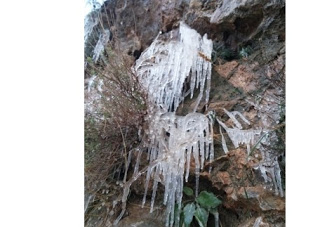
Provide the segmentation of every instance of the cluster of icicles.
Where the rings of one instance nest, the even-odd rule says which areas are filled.
[[[100,34],[98,40],[94,46],[94,47],[92,55],[92,60],[96,63],[103,52],[106,44],[109,41],[110,37],[110,33],[109,29],[101,29]],[[96,12],[90,12],[85,18],[85,23],[84,21],[85,26],[84,31],[84,42],[86,43],[92,33],[97,32],[95,29],[99,23],[100,19]],[[94,45],[90,43],[86,45]]]
[[[148,155],[149,165],[143,169],[139,170],[139,163],[143,151],[139,150],[133,175],[130,180],[126,181],[126,173],[123,187],[124,191],[122,199],[122,211],[115,223],[118,223],[125,211],[127,198],[132,184],[137,178],[146,172],[145,191],[142,206],[146,201],[146,197],[150,182],[153,180],[150,213],[153,210],[158,184],[163,184],[165,188],[163,203],[167,206],[166,213],[166,226],[174,226],[174,217],[175,203],[181,209],[184,181],[188,181],[191,159],[194,159],[196,181],[195,194],[198,194],[199,175],[204,166],[204,160],[214,161],[213,125],[214,121],[214,113],[203,114],[195,112],[204,96],[205,103],[208,103],[211,83],[211,65],[212,41],[208,39],[206,34],[202,37],[197,32],[181,22],[178,33],[172,32],[169,41],[162,41],[160,33],[149,48],[145,50],[136,62],[134,69],[137,74],[142,85],[148,94],[149,108],[147,120],[149,127],[146,133],[148,137]],[[230,112],[224,110],[236,126],[235,128],[229,128],[222,122],[217,119],[219,123],[225,130],[236,148],[241,144],[246,144],[249,152],[255,136],[260,134],[262,130],[243,130],[241,125],[236,116],[240,117],[245,123],[250,124],[240,112]],[[193,112],[183,116],[178,116],[175,112],[186,96],[190,95],[192,99],[195,89],[200,89]],[[226,153],[228,152],[222,132],[223,148]],[[132,154],[129,152],[127,171]],[[185,86],[187,82],[191,86]]]

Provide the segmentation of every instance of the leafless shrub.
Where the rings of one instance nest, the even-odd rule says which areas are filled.
[[[109,44],[98,62],[94,63],[90,58],[86,58],[86,66],[85,70],[87,86],[85,88],[85,194],[90,196],[87,202],[88,206],[85,212],[85,218],[86,226],[107,226],[115,211],[113,207],[113,203],[119,195],[120,188],[119,183],[123,179],[124,169],[126,165],[128,151],[138,145],[138,129],[142,124],[146,110],[146,97],[140,87],[136,76],[131,69],[132,60],[127,56],[123,54],[115,47]]]

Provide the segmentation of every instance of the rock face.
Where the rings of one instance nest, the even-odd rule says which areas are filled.
[[[121,1],[109,0],[102,7],[100,11],[102,24],[109,29],[112,34],[111,41],[134,60],[146,49],[160,32],[168,36],[183,21],[202,35],[207,34],[214,42],[214,53],[212,57],[213,67],[210,98],[207,110],[204,103],[198,108],[199,112],[214,111],[219,118],[226,120],[227,125],[231,125],[223,109],[241,112],[250,123],[251,128],[262,129],[263,133],[249,155],[244,147],[234,148],[230,140],[226,137],[229,153],[225,154],[220,145],[221,138],[218,126],[214,128],[214,139],[218,141],[215,147],[215,161],[206,165],[214,167],[211,172],[203,171],[201,178],[210,182],[211,188],[205,189],[219,195],[224,204],[219,209],[222,226],[284,226],[285,220],[285,112],[285,2],[281,0],[208,0],[204,1],[196,0],[180,0],[176,1],[164,0],[125,0]],[[146,215],[147,211],[138,207],[130,214],[121,221],[118,226],[164,226],[158,219],[154,218],[152,214]],[[195,101],[186,99],[183,107],[177,111],[182,115],[191,111]],[[134,185],[134,193],[138,196],[142,196],[144,192],[144,186],[141,182],[141,186]],[[136,217],[145,217],[142,223]]]
[[[227,155],[222,156],[214,161],[213,166],[213,173],[205,176],[212,182],[212,186],[220,191],[224,196],[223,204],[225,209],[234,211],[242,216],[246,216],[245,212],[250,213],[251,216],[260,216],[268,219],[265,224],[272,226],[276,224],[280,224],[284,222],[285,204],[284,198],[279,196],[275,196],[272,185],[267,185],[261,177],[259,171],[255,171],[254,167],[259,161],[259,156],[248,161],[245,151],[238,149],[229,152]],[[239,220],[231,222],[222,219],[223,222],[229,226],[253,226],[251,225],[245,224],[248,220],[241,218]]]

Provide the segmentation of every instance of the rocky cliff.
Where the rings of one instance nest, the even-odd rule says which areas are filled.
[[[211,59],[212,67],[209,102],[202,100],[196,112],[205,114],[212,111],[221,122],[223,121],[226,127],[219,128],[219,124],[214,125],[213,131],[215,159],[205,164],[204,171],[200,172],[199,190],[211,191],[221,199],[222,204],[219,208],[221,226],[285,226],[285,2],[281,0],[181,0],[174,1],[168,0],[108,0],[99,9],[92,13],[91,28],[86,38],[85,53],[87,58],[95,60],[95,64],[101,67],[103,55],[108,56],[106,47],[102,57],[97,56],[97,47],[100,41],[104,47],[108,43],[125,55],[127,64],[131,67],[134,63],[151,44],[159,34],[164,41],[170,40],[177,30],[181,21],[196,31],[202,36],[206,34],[214,42]],[[161,204],[162,199],[160,195],[155,212],[150,214],[147,210],[134,205],[140,202],[145,191],[143,179],[138,179],[132,186],[132,193],[128,199],[129,203],[126,213],[117,226],[164,226],[164,219]],[[249,121],[250,125],[242,121],[244,130],[259,129],[261,132],[251,148],[250,152],[242,145],[235,147],[227,128],[234,128],[234,122],[227,113],[238,111]],[[192,111],[196,104],[194,99],[187,97],[176,113],[183,116]],[[121,211],[115,207],[120,203],[120,188],[113,197],[114,204],[111,217],[116,217]],[[92,218],[86,222],[87,226],[99,226],[99,220]],[[86,65],[86,80],[89,85],[92,73]],[[140,165],[147,166],[143,152]],[[186,185],[193,187],[194,175]],[[88,91],[87,102],[93,99]],[[143,123],[136,128],[143,132]],[[227,152],[223,149],[224,142],[227,147]],[[133,158],[140,154],[133,152]],[[132,167],[135,162],[132,157]]]

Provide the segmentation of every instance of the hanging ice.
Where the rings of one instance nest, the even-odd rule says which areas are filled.
[[[88,14],[85,18],[84,25],[85,23],[84,30],[84,41],[85,43],[92,32],[94,27],[98,24],[99,20],[98,19],[94,13],[90,13],[92,14]]]
[[[200,171],[204,165],[204,160],[209,157],[213,159],[213,147],[212,122],[207,116],[199,113],[191,113],[185,116],[177,116],[175,113],[158,110],[151,116],[150,123],[150,132],[152,129],[152,136],[150,142],[150,162],[158,161],[156,165],[152,168],[148,168],[145,186],[145,193],[143,203],[144,204],[151,174],[155,180],[153,185],[154,190],[152,195],[151,210],[152,211],[156,194],[157,185],[159,180],[165,185],[164,202],[167,206],[167,225],[173,226],[173,218],[170,218],[171,222],[169,223],[169,217],[174,214],[174,205],[178,204],[180,210],[182,198],[183,180],[187,181],[189,175],[191,154],[195,161],[195,171],[196,177],[199,177]]]
[[[218,119],[217,120],[220,125],[221,126],[225,129],[235,148],[238,148],[240,144],[244,144],[247,145],[248,155],[250,154],[250,145],[253,145],[255,141],[255,136],[261,134],[261,130],[252,130],[254,129],[246,130],[242,130],[242,126],[241,124],[236,118],[237,114],[245,123],[250,124],[250,123],[240,112],[236,111],[230,112],[224,109],[225,112],[230,118],[235,125],[235,127],[233,128],[228,128],[223,122]],[[223,140],[223,147],[226,147],[225,144],[223,136],[221,131],[219,132],[221,133]],[[224,148],[225,153],[228,150]]]
[[[102,52],[103,51],[106,44],[109,40],[110,35],[110,31],[107,29],[106,28],[102,34],[100,34],[99,39],[93,51],[93,61],[96,63],[100,56]]]
[[[250,123],[240,112],[236,111],[230,112],[225,109],[223,110],[231,119],[235,126],[234,128],[228,128],[221,120],[217,119],[218,123],[225,129],[235,148],[238,148],[240,144],[245,144],[247,147],[247,151],[248,155],[251,153],[250,146],[254,144],[255,140],[255,136],[261,134],[262,130],[252,130],[254,129],[246,130],[242,130],[242,126],[240,122],[235,118],[238,116],[246,123],[250,126]],[[269,157],[270,153],[267,151],[264,152],[261,152],[263,159],[256,168],[260,169],[262,177],[264,178],[265,182],[272,181],[274,186],[276,195],[280,194],[282,198],[284,195],[282,187],[280,169],[279,164],[277,160],[273,160]],[[220,127],[220,133],[222,137],[222,144],[224,152],[227,154],[228,150]],[[259,141],[264,137],[263,135]],[[266,174],[269,173],[270,177]]]
[[[281,170],[277,158],[271,158],[269,152],[261,152],[262,156],[262,161],[257,165],[255,169],[259,169],[263,178],[265,182],[271,182],[274,186],[275,191],[275,195],[280,195],[280,197],[284,197],[283,187],[282,189]]]
[[[221,141],[223,149],[224,152],[226,153],[230,152],[228,150],[224,136],[221,130],[221,126],[219,124],[219,131],[221,135]]]
[[[193,112],[195,112],[205,92],[205,104],[209,99],[209,94],[211,83],[211,63],[212,41],[207,39],[207,35],[201,36],[195,31],[183,23],[180,23],[179,33],[171,32],[170,42],[163,41],[159,35],[148,49],[143,53],[137,61],[135,66],[135,70],[143,86],[147,90],[150,105],[156,105],[155,110],[149,120],[149,152],[149,159],[150,163],[158,159],[158,164],[153,168],[148,168],[145,186],[145,195],[143,201],[144,204],[150,177],[152,174],[154,179],[151,203],[151,213],[153,208],[158,182],[162,178],[162,182],[165,185],[164,202],[167,206],[167,221],[166,226],[173,225],[174,206],[177,202],[179,210],[181,206],[183,182],[188,180],[191,158],[193,157],[195,161],[196,189],[196,195],[198,190],[198,182],[200,171],[203,168],[204,160],[210,157],[210,161],[214,159],[213,148],[212,121],[206,116],[199,113],[191,113],[185,116],[178,116],[174,114],[179,105],[188,93],[193,97],[195,89],[200,89]],[[190,82],[190,87],[187,91],[184,86],[186,82]]]
[[[122,199],[123,204],[122,211],[115,224],[120,220],[125,211],[127,197],[132,183],[144,173],[146,173],[145,186],[145,191],[142,203],[144,206],[149,185],[152,184],[151,213],[153,210],[158,184],[163,184],[165,189],[163,202],[167,207],[166,213],[167,217],[166,226],[173,226],[175,204],[179,204],[177,209],[181,208],[183,185],[185,180],[187,183],[190,170],[190,161],[194,159],[196,182],[195,191],[197,196],[200,171],[204,166],[204,161],[209,158],[210,162],[214,159],[213,132],[213,119],[210,113],[206,114],[195,113],[204,95],[206,104],[208,103],[211,84],[211,63],[212,43],[205,34],[202,38],[196,31],[181,22],[179,30],[170,32],[170,37],[166,37],[159,34],[153,43],[143,52],[133,68],[140,82],[148,95],[148,117],[145,119],[149,128],[145,130],[149,165],[140,170],[140,159],[143,151],[139,150],[138,156],[132,178],[124,183],[124,191]],[[218,119],[224,152],[229,152],[221,130],[223,126],[236,149],[241,144],[247,145],[248,155],[250,152],[250,145],[254,144],[256,136],[261,134],[261,130],[244,130],[239,120],[249,125],[251,124],[240,112],[236,111],[231,112],[224,110],[235,125],[231,128],[227,127],[223,122]],[[200,90],[193,112],[183,116],[178,116],[175,112],[186,96],[190,94],[192,99],[196,89]],[[277,189],[282,193],[280,174],[279,168],[275,168],[272,174],[274,182],[278,185]]]
[[[205,92],[205,103],[208,102],[211,83],[211,63],[212,41],[207,39],[207,35],[201,36],[182,22],[177,32],[172,31],[169,41],[164,41],[159,35],[149,48],[145,50],[137,61],[134,68],[142,85],[148,94],[149,104],[149,116],[146,120],[150,126],[146,132],[148,139],[148,156],[150,164],[147,168],[139,171],[139,160],[137,160],[133,178],[137,178],[142,172],[146,172],[145,193],[143,200],[145,204],[147,190],[151,179],[153,178],[153,188],[150,213],[153,209],[157,189],[159,182],[164,184],[165,189],[163,203],[167,205],[167,219],[166,226],[173,226],[175,203],[180,210],[183,193],[183,182],[188,180],[191,159],[195,160],[196,190],[197,195],[200,171],[204,166],[205,159],[213,160],[214,156],[213,149],[213,133],[212,126],[213,120],[212,116],[196,113],[197,108]],[[176,116],[175,111],[188,93],[193,97],[195,89],[200,89],[193,112],[184,116]],[[125,202],[132,180],[125,182],[123,200]],[[191,84],[186,91],[186,83]]]
[[[178,34],[171,31],[171,40],[168,42],[164,41],[158,36],[148,49],[144,52],[136,62],[135,69],[143,86],[148,92],[150,101],[158,105],[163,104],[166,109],[175,111],[184,98],[186,94],[190,93],[192,99],[195,89],[199,88],[200,92],[194,110],[196,110],[202,98],[204,91],[206,104],[209,99],[209,93],[211,81],[211,65],[212,41],[208,39],[206,34],[202,37],[197,32],[181,22]],[[187,79],[190,83],[190,89],[183,93],[183,86]],[[207,86],[205,89],[205,82]]]

